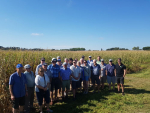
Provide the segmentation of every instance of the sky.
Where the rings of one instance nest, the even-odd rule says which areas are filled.
[[[35,48],[50,49],[67,49],[75,47],[82,47],[88,50],[100,50],[101,48],[104,50],[108,48],[115,47],[126,48],[131,49],[135,46],[139,46],[141,48],[146,46],[150,46],[150,0],[0,0],[0,46],[9,47]]]

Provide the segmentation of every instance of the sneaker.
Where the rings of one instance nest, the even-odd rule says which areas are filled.
[[[44,113],[42,111],[39,113]]]
[[[123,95],[125,95],[123,91],[122,94]]]
[[[47,109],[47,112],[53,112],[53,110]]]
[[[92,92],[95,93],[95,91]]]
[[[117,91],[117,93],[120,93],[120,91]]]

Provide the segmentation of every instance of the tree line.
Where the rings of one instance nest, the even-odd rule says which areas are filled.
[[[47,49],[35,48],[31,49],[16,47],[6,47],[0,46],[0,50],[19,50],[26,51],[24,50],[38,51],[49,50],[54,51],[58,51],[57,49]],[[68,49],[60,49],[59,51],[85,51],[87,49],[83,48],[72,48]],[[119,50],[129,50],[126,48],[113,47],[113,48],[106,49],[106,51]],[[141,49],[137,46],[138,47],[133,47],[132,50],[150,50],[150,46],[144,47]],[[92,50],[94,51],[103,51],[102,47],[100,50]],[[91,50],[87,50],[90,51],[91,51]]]

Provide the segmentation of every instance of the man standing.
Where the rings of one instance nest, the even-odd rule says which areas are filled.
[[[13,113],[17,113],[18,111],[19,108],[19,113],[23,113],[23,107],[25,104],[25,96],[28,96],[27,84],[26,77],[23,72],[23,68],[22,64],[18,64],[16,67],[17,72],[14,73],[10,76],[9,81],[9,87],[12,103],[13,101]]]
[[[56,64],[57,60],[58,59],[54,58],[52,60],[52,64],[48,66],[48,68],[47,69],[51,71],[52,75],[51,89],[51,103],[53,100],[53,89],[55,86],[55,100],[57,100],[57,96],[58,90],[60,87],[60,67]]]
[[[101,63],[101,57],[99,55],[97,58],[97,62],[96,63],[100,65]]]
[[[93,61],[91,56],[89,56],[89,60],[87,62],[89,66],[92,66],[93,65]]]
[[[73,63],[73,59],[71,58],[69,58],[69,63],[71,67],[73,65],[72,61]]]
[[[102,85],[102,91],[104,88],[104,84],[106,81],[106,64],[104,63],[104,59],[101,59],[100,68],[101,66],[101,77],[100,81]]]
[[[63,101],[65,98],[64,97],[64,93],[66,87],[66,98],[68,98],[68,92],[70,89],[71,73],[71,72],[70,68],[67,68],[67,64],[65,61],[63,64],[63,68],[60,70],[61,74],[60,73],[62,84],[62,97]]]
[[[84,59],[82,58],[81,57],[80,62],[82,64],[80,64],[83,68],[84,64]]]
[[[81,58],[83,59],[83,62],[85,60],[85,56],[83,54]]]
[[[31,112],[30,111],[31,108],[33,111],[33,107],[34,95],[35,81],[35,76],[33,72],[31,70],[31,66],[28,64],[27,63],[24,67],[26,71],[24,73],[26,77],[27,85],[28,95],[25,99],[25,107],[24,105],[25,113]]]
[[[76,92],[79,87],[79,83],[81,72],[80,67],[76,65],[76,61],[74,59],[73,64],[70,68],[72,73],[72,83],[73,95],[74,98],[72,99],[75,100],[76,96],[75,97]]]
[[[63,68],[61,61],[61,59],[58,59],[57,61],[57,65],[59,65],[60,69]]]
[[[68,58],[66,58],[65,57],[64,62],[66,62],[67,66],[67,68],[70,68],[70,65],[68,61]]]
[[[122,91],[122,95],[124,95],[124,78],[126,74],[126,67],[123,63],[122,65],[121,58],[118,58],[118,64],[116,64],[115,76],[117,77],[117,81],[118,91],[119,94],[120,90],[120,85],[121,83]]]
[[[93,93],[95,93],[95,80],[98,86],[98,92],[99,94],[100,85],[101,71],[100,65],[97,64],[95,58],[93,61],[94,64],[91,66],[92,74],[92,81],[94,90]]]
[[[35,75],[38,75],[38,71],[41,66],[42,68],[42,66],[45,62],[45,58],[41,58],[41,62],[36,68]]]
[[[107,81],[109,85],[109,91],[111,91],[111,81],[113,85],[113,91],[115,91],[115,66],[116,65],[112,64],[112,58],[111,60],[110,58],[109,63],[106,67],[106,71]]]

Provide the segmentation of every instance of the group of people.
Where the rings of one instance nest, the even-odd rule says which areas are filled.
[[[11,97],[11,98],[13,105],[13,113],[15,113],[19,110],[20,113],[26,112],[27,113],[33,108],[34,95],[34,91],[35,89],[37,99],[40,109],[40,113],[43,113],[42,108],[42,104],[44,103],[47,107],[47,112],[53,112],[49,107],[49,103],[51,102],[52,103],[58,99],[58,95],[60,98],[60,94],[62,91],[62,99],[63,101],[67,99],[68,97],[68,92],[71,91],[73,92],[73,100],[75,100],[77,91],[79,89],[81,93],[83,86],[83,94],[88,94],[88,88],[92,83],[93,90],[94,88],[93,93],[95,93],[96,92],[95,83],[97,84],[98,92],[99,94],[100,92],[100,86],[103,91],[104,87],[104,84],[107,80],[109,88],[109,91],[115,91],[115,84],[117,81],[118,91],[119,94],[120,90],[120,84],[122,88],[122,95],[124,95],[124,78],[126,74],[126,67],[125,65],[121,63],[121,58],[118,58],[118,63],[114,66],[112,59],[109,59],[109,64],[105,64],[103,58],[102,60],[100,56],[97,57],[97,61],[96,59],[92,60],[92,58],[90,55],[88,61],[85,60],[85,56],[82,56],[80,60],[76,59],[69,58],[65,58],[63,64],[59,55],[56,60],[56,58],[51,59],[52,64],[49,65],[45,62],[45,58],[41,58],[41,62],[37,67],[35,73],[35,74],[31,71],[31,67],[28,63],[24,66],[24,68],[22,64],[18,64],[16,67],[16,72],[11,75],[9,81],[9,86]],[[113,90],[111,90],[111,82],[113,86]],[[54,96],[53,95],[55,89],[55,98],[53,98]],[[23,74],[23,68],[25,69],[25,71]]]

